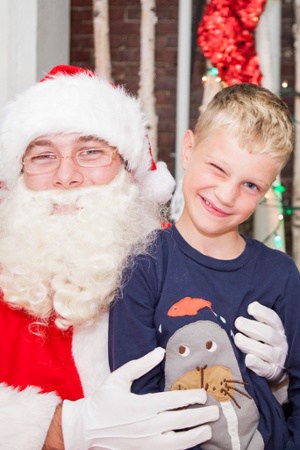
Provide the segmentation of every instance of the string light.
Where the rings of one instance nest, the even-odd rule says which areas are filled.
[[[277,224],[275,228],[263,241],[263,243],[267,244],[271,238],[272,239],[273,239],[274,244],[277,249],[281,249],[283,244],[282,238],[281,237],[278,232],[279,229],[282,224],[284,216],[281,214],[278,215],[278,220]]]
[[[283,193],[286,191],[285,187],[281,184],[275,184],[277,185],[273,185],[273,191],[276,193],[282,194]]]
[[[284,246],[284,243],[279,231],[284,221],[284,217],[285,213],[284,207],[282,203],[282,195],[287,189],[280,183],[276,181],[272,186],[272,190],[275,195],[275,200],[272,204],[272,201],[267,201],[271,198],[269,192],[266,193],[262,202],[265,206],[269,207],[273,207],[280,211],[278,212],[277,223],[275,227],[263,241],[266,245],[272,238],[273,242],[273,247],[282,250]]]
[[[275,245],[277,248],[281,248],[282,244],[282,240],[279,234],[275,233],[274,236],[274,241]]]
[[[282,90],[281,88],[280,95],[280,96],[285,97],[298,97],[300,96],[300,92],[298,92],[291,88],[290,89],[287,81],[283,81],[281,84]],[[294,117],[293,116],[293,120],[295,124],[300,124],[300,120],[299,120]]]
[[[280,95],[286,97],[295,97],[300,96],[300,92],[299,92],[292,88],[290,88],[287,81],[283,81],[281,84],[282,89],[280,91]]]
[[[218,74],[219,72],[217,68],[210,65],[209,61],[208,63],[208,67],[209,66],[206,73],[207,74],[203,74],[202,79],[203,84],[204,84],[208,81],[209,77],[208,75],[215,77],[217,83],[223,83],[222,80]]]
[[[216,76],[217,78],[218,74],[218,69],[216,67],[212,67],[209,71],[212,76]]]

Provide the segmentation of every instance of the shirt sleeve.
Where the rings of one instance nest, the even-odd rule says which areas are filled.
[[[277,302],[276,308],[278,313],[282,319],[289,346],[288,354],[285,365],[289,376],[288,398],[291,408],[291,413],[287,420],[289,434],[289,438],[286,449],[292,450],[296,450],[300,448],[300,353],[299,349],[300,343],[300,275],[296,266],[292,263],[291,267],[285,267],[288,275],[286,284],[282,299]]]
[[[156,257],[152,255],[144,255],[137,258],[129,272],[124,276],[122,292],[114,301],[110,311],[109,326],[109,359],[111,371],[116,369],[130,360],[138,358],[142,356],[157,347],[157,334],[154,322],[154,315],[156,306],[159,296],[158,275],[158,261]],[[136,393],[144,393],[161,391],[164,387],[162,364],[161,364],[132,384],[132,391]]]

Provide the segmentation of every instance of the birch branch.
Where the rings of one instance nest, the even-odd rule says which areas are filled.
[[[111,82],[111,59],[110,55],[109,34],[109,0],[93,0],[93,15],[94,37],[95,61],[95,69],[97,73],[103,76]]]

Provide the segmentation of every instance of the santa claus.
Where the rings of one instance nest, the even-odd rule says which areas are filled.
[[[0,224],[0,319],[2,334],[0,342],[0,439],[2,448],[27,450],[52,449],[84,450],[91,448],[120,449],[179,449],[193,446],[210,438],[209,422],[218,418],[218,410],[214,407],[195,408],[183,411],[177,408],[193,403],[205,403],[205,392],[174,392],[137,396],[130,393],[130,383],[162,360],[164,351],[160,348],[140,360],[134,361],[110,375],[107,354],[107,324],[108,308],[121,284],[122,271],[131,263],[133,255],[145,251],[164,218],[164,205],[170,198],[175,184],[164,163],[154,163],[146,134],[146,121],[138,101],[121,87],[113,86],[90,71],[68,66],[58,66],[39,82],[22,93],[6,107],[0,133],[0,177],[1,183]],[[260,343],[246,337],[254,355],[256,370],[267,367],[255,351]],[[264,339],[271,350],[285,344],[276,334],[276,346]],[[276,371],[277,378],[279,363],[271,358],[267,365]],[[272,324],[267,324],[262,333],[274,334]],[[194,426],[188,431],[172,432]]]

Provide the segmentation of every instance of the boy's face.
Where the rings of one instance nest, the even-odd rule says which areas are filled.
[[[194,134],[189,130],[185,136],[183,146],[183,166],[185,173],[183,184],[183,191],[185,202],[183,214],[179,221],[182,230],[184,226],[185,235],[196,235],[200,233],[208,237],[213,237],[227,235],[235,236],[238,232],[238,226],[246,220],[254,211],[257,205],[273,183],[280,169],[280,163],[266,154],[252,154],[239,146],[237,139],[224,130],[213,134],[194,146]]]

